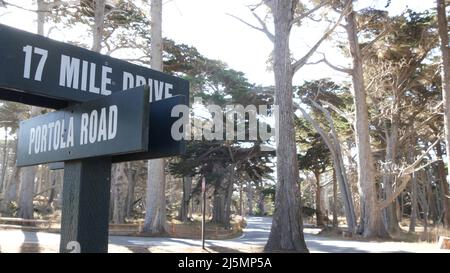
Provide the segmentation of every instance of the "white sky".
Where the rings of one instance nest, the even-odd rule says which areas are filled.
[[[273,85],[273,72],[268,71],[267,61],[272,50],[272,45],[265,35],[258,31],[250,28],[226,14],[232,14],[252,23],[258,24],[247,7],[248,5],[260,2],[260,0],[163,0],[163,35],[180,43],[185,43],[196,47],[200,53],[212,59],[218,59],[228,64],[230,68],[244,72],[251,82],[260,85]],[[301,57],[311,44],[321,37],[322,30],[326,28],[327,24],[313,22],[300,29],[294,30],[291,40],[291,48],[295,57]],[[34,13],[11,7],[7,9],[0,8],[0,23],[5,24],[29,31],[36,32],[36,17]],[[333,71],[324,65],[306,66],[297,73],[293,83],[299,84],[305,79],[316,79],[320,77],[332,77],[337,80],[343,76]],[[397,14],[409,7],[414,10],[420,11],[434,7],[434,0],[392,0],[389,9],[390,14]],[[328,59],[341,64],[346,62],[329,41],[318,50],[326,53]],[[388,0],[359,0],[357,7],[372,7],[383,8]],[[56,39],[64,41],[77,39],[72,33],[53,31],[50,37]],[[35,9],[34,0],[7,0],[9,2]]]

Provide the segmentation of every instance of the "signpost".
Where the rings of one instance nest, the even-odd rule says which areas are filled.
[[[174,140],[171,135],[171,127],[178,118],[171,116],[172,107],[180,104],[188,105],[189,91],[189,84],[186,80],[71,45],[9,27],[0,24],[0,99],[60,110],[22,122],[20,126],[17,165],[24,166],[55,162],[50,166],[54,169],[64,167],[63,197],[60,252],[69,252],[74,247],[82,252],[108,252],[108,214],[109,210],[111,167],[112,162],[158,158],[177,155],[183,153],[185,149],[184,140]]]

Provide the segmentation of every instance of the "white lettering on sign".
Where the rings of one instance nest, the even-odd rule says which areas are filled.
[[[125,90],[147,84],[149,86],[150,94],[150,103],[153,99],[153,89],[155,96],[155,101],[163,99],[172,97],[172,93],[173,85],[162,81],[154,80],[150,78],[146,79],[142,76],[138,75],[137,74],[135,78],[134,75],[128,72],[123,72],[123,90]]]
[[[90,63],[84,60],[81,60],[77,58],[68,56],[62,54],[61,57],[60,69],[59,84],[61,86],[83,91],[88,91],[92,93],[100,94],[105,95],[110,95],[109,85],[111,85],[111,80],[110,75],[112,72],[112,68],[104,65],[101,66],[100,86],[96,86],[97,65],[94,63]]]
[[[75,89],[78,89],[79,76],[79,72],[80,60],[76,58],[69,58],[71,57],[65,55],[61,55],[61,59],[60,76],[59,85],[62,86],[71,87]]]
[[[89,92],[104,95],[110,95],[112,92],[110,87],[113,83],[112,79],[113,69],[106,65],[101,65],[78,58],[69,56],[61,53],[60,60],[59,80],[58,82],[59,86],[70,88],[76,90]],[[156,80],[139,75],[134,75],[129,72],[123,71],[122,78],[122,90],[125,90],[144,85],[148,85],[150,92],[150,102],[153,100],[160,100],[172,97],[173,88],[173,84],[158,80]],[[25,54],[23,78],[28,79],[32,79],[33,55],[41,55],[34,73],[34,80],[38,81],[42,81],[42,77],[44,73],[44,69],[48,54],[48,50],[29,45],[22,47]]]
[[[30,128],[29,134],[28,153],[29,155],[52,151],[57,151],[62,149],[74,147],[76,145],[94,144],[99,142],[111,140],[115,138],[117,134],[118,120],[118,108],[116,104],[111,106],[101,108],[99,111],[94,109],[90,112],[81,114],[80,127],[79,133],[80,139],[79,143],[75,142],[74,119],[72,115],[67,119],[62,119],[43,124]]]
[[[111,140],[115,138],[117,133],[118,119],[118,109],[117,105],[111,105],[108,109],[104,106],[100,111],[100,116],[97,110],[94,110],[89,113],[83,113],[81,117],[80,142],[80,145],[91,144],[97,143],[103,141]]]
[[[34,80],[39,81],[43,80],[42,79],[43,70],[48,56],[48,52],[47,50],[36,47],[34,47],[34,53],[40,55],[41,55],[37,68],[35,73]],[[32,56],[33,48],[31,45],[27,45],[23,47],[23,51],[25,54],[24,70],[23,77],[27,79],[30,79],[31,70]]]

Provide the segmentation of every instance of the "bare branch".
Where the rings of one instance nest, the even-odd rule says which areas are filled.
[[[321,60],[314,62],[304,64],[307,65],[322,63],[322,62],[324,63],[331,68],[337,71],[348,74],[352,74],[353,70],[351,68],[347,68],[339,66],[337,66],[329,62],[326,58],[324,54],[323,55],[322,53],[323,57]]]
[[[271,42],[274,42],[275,40],[275,36],[269,31],[265,22],[253,11],[252,12],[253,16],[257,19],[261,26],[262,27],[258,27],[236,16],[227,13],[227,15],[232,17],[237,20],[252,28],[262,32],[268,37]]]
[[[364,46],[361,50],[362,55],[364,55],[373,44],[383,37],[388,33],[388,29],[386,26],[383,31],[376,37],[371,41]]]
[[[313,13],[316,11],[329,3],[329,1],[321,1],[318,5],[302,14],[297,17],[293,19],[290,25],[291,27],[294,25],[299,23],[304,19],[308,17]]]
[[[341,110],[339,108],[332,104],[326,101],[322,100],[320,100],[322,104],[327,105],[329,107],[338,114],[345,119],[351,124],[354,124],[354,119],[352,115]]]
[[[387,199],[382,201],[377,204],[378,209],[383,209],[390,205],[394,201],[396,197],[400,195],[406,187],[410,180],[411,179],[410,174],[418,171],[441,159],[434,160],[416,168],[421,161],[440,141],[440,137],[439,136],[432,145],[428,147],[426,151],[419,156],[414,162],[405,168],[400,172],[396,178],[402,181],[402,182],[396,189]]]
[[[31,9],[25,8],[21,6],[8,2],[3,0],[1,3],[3,5],[0,5],[1,6],[7,6],[5,7],[9,6],[17,8],[25,11],[36,12],[50,12],[46,9],[42,10]]]
[[[352,1],[349,1],[344,9],[344,11],[340,13],[339,19],[335,22],[333,26],[327,30],[324,34],[316,43],[303,57],[292,64],[292,69],[294,75],[301,67],[302,67],[306,64],[308,60],[315,52],[325,39],[327,39],[335,29],[340,23],[342,21],[348,10],[349,4]]]

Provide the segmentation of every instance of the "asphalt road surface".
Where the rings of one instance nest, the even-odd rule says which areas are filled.
[[[348,252],[356,253],[367,252],[450,252],[438,249],[437,244],[417,243],[391,242],[376,242],[349,240],[338,238],[325,237],[316,235],[319,229],[309,228],[305,228],[305,238],[310,252],[333,252],[337,253]],[[201,240],[158,237],[141,237],[119,236],[110,236],[109,241],[109,248],[110,252],[154,252],[154,248],[158,252],[201,252]],[[266,217],[249,217],[247,220],[247,225],[242,236],[229,240],[206,240],[206,248],[211,252],[261,252],[269,236],[272,218]],[[0,251],[5,252],[16,252],[23,251],[20,247],[24,245],[31,246],[44,246],[38,251],[45,252],[57,252],[59,243],[59,234],[40,232],[30,232],[18,230],[0,230]]]

